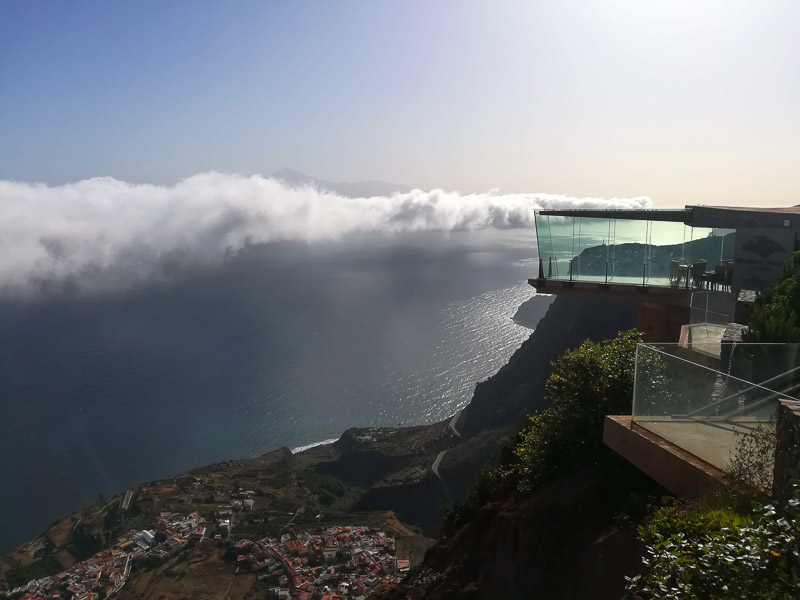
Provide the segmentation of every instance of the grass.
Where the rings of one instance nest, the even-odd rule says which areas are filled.
[[[318,497],[323,510],[334,511],[347,511],[359,496],[365,491],[361,488],[349,485],[332,476],[317,473],[311,469],[305,469],[297,473],[299,485],[306,487],[313,494]]]

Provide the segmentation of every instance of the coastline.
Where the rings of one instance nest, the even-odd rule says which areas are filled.
[[[332,438],[317,442],[292,448],[290,450],[292,454],[297,454],[312,448],[320,446],[332,444],[339,440],[341,436],[336,438]]]

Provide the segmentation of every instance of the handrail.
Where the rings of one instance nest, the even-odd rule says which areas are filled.
[[[786,394],[786,391],[798,389],[799,385],[791,386],[785,390],[780,392],[763,386],[762,384],[768,383],[778,378],[800,370],[800,365],[764,381],[759,384],[752,384],[747,388],[706,405],[686,414],[687,417],[691,417],[699,412],[707,410],[723,403],[727,402],[752,390],[757,387],[778,395]],[[734,376],[726,375],[720,372],[720,375],[727,377],[732,377]]]
[[[669,357],[692,365],[692,366],[712,372],[716,374],[724,374],[717,370],[679,356],[665,352],[645,343],[642,343],[637,345],[645,347],[650,350],[654,351]],[[754,387],[762,387],[761,385],[730,375],[725,375],[727,377]],[[792,371],[788,371],[763,382],[763,384]],[[676,343],[672,346],[680,347],[680,344]],[[768,391],[775,391],[768,388],[762,388]],[[762,344],[765,345],[783,345],[781,344]],[[800,369],[799,365],[796,369]]]
[[[737,415],[747,412],[753,412],[778,397],[784,396],[788,396],[787,392],[798,389],[800,384],[790,386],[779,392],[772,393],[761,399],[751,403],[746,406],[738,406],[734,409],[720,415],[706,415],[707,420],[724,421],[728,421]],[[673,417],[684,418],[690,418],[692,417],[681,415],[673,415]],[[696,418],[702,418],[701,415]]]
[[[741,395],[754,389],[760,389],[774,395],[782,395],[786,392],[780,392],[763,386],[762,384],[769,383],[794,372],[800,370],[800,365],[763,381],[759,384],[753,383],[728,374],[725,374],[717,370],[675,355],[667,353],[652,346],[645,344],[638,344],[644,347],[674,359],[691,364],[695,367],[710,371],[716,375],[725,377],[729,380],[739,381],[749,387],[742,390],[687,413],[673,416],[683,418],[690,418],[698,413],[706,411],[725,402],[727,402]]]
[[[729,420],[730,419],[738,414],[744,414],[745,410],[749,412],[756,410],[776,398],[787,395],[786,392],[797,389],[800,386],[794,385],[796,386],[791,386],[782,392],[769,395],[762,399],[752,403],[745,407],[740,407],[738,406],[733,410],[720,416],[725,420]]]

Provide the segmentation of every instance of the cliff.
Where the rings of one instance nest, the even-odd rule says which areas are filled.
[[[455,426],[462,436],[471,437],[487,430],[512,425],[517,426],[524,415],[542,409],[542,394],[552,361],[565,351],[577,347],[585,339],[600,340],[614,337],[618,331],[635,327],[637,321],[638,299],[627,300],[579,296],[558,296],[551,304],[546,314],[534,331],[496,375],[477,385],[471,402],[464,409]]]
[[[461,500],[473,485],[481,471],[498,463],[505,448],[509,446],[527,414],[544,408],[542,397],[551,362],[566,350],[577,347],[587,338],[597,340],[614,337],[618,331],[636,326],[637,300],[603,299],[560,295],[553,300],[535,330],[496,375],[477,385],[472,399],[455,422],[455,434],[446,422],[412,428],[347,430],[331,449],[336,451],[329,462],[320,462],[315,468],[317,472],[333,476],[365,490],[352,505],[353,511],[393,510],[403,521],[420,526],[428,535],[437,533],[442,513],[452,502]],[[530,303],[542,302],[543,298],[533,298]],[[432,469],[438,458],[437,473]]]
[[[640,572],[642,549],[634,524],[645,515],[648,493],[659,493],[653,483],[621,461],[612,461],[576,472],[559,479],[532,496],[495,499],[486,504],[472,520],[449,538],[442,539],[428,551],[423,562],[397,587],[375,596],[378,600],[513,599],[534,598],[538,600],[580,598],[619,600],[624,594],[625,576]]]
[[[199,468],[175,478],[136,486],[131,511],[121,511],[122,494],[60,520],[42,536],[42,544],[59,559],[46,567],[52,573],[99,550],[129,528],[149,526],[160,511],[216,511],[216,496],[240,489],[254,489],[257,509],[237,520],[236,534],[257,537],[280,532],[291,522],[300,527],[357,520],[384,524],[386,511],[393,511],[403,522],[420,526],[429,535],[436,533],[444,510],[455,501],[462,500],[483,469],[498,464],[528,414],[543,408],[543,388],[551,369],[551,362],[566,350],[577,347],[586,339],[605,339],[636,324],[637,301],[558,296],[534,331],[496,375],[477,385],[472,401],[456,419],[423,426],[399,428],[364,428],[347,430],[336,443],[293,454],[286,448],[254,458],[230,461]],[[501,498],[483,508],[480,517],[450,538],[441,541],[403,589],[412,597],[497,597],[492,590],[502,591],[505,597],[529,597],[523,590],[540,589],[544,597],[576,597],[552,591],[597,584],[601,574],[628,567],[619,556],[640,556],[631,549],[635,534],[613,531],[609,512],[623,500],[607,489],[608,476],[592,471],[553,485],[530,499]],[[588,570],[584,579],[565,576],[560,588],[551,588],[546,574],[575,559]],[[13,571],[22,577],[28,557],[7,557],[11,571],[0,570],[0,583]],[[422,547],[428,542],[420,535],[406,535],[409,545]]]

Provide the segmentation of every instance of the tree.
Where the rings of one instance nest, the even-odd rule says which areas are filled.
[[[772,289],[765,290],[756,300],[750,320],[748,329],[743,335],[743,341],[754,343],[800,342],[800,251],[795,251],[791,260],[785,264],[783,273]]]
[[[614,339],[597,343],[586,340],[579,348],[565,353],[553,363],[553,370],[545,386],[545,400],[550,406],[542,412],[529,416],[528,424],[518,434],[514,447],[506,456],[498,470],[484,472],[463,503],[455,503],[443,516],[442,532],[449,535],[468,522],[489,499],[504,496],[514,490],[527,494],[569,471],[598,462],[611,453],[602,443],[603,422],[607,414],[629,414],[631,410],[637,344],[642,341],[642,333],[636,330],[620,332]],[[651,364],[654,381],[658,372],[657,365]]]
[[[592,463],[605,454],[602,439],[603,422],[606,415],[630,413],[631,408],[637,343],[643,341],[641,332],[630,330],[619,333],[615,339],[596,343],[587,340],[577,349],[563,354],[553,365],[553,371],[546,384],[545,395],[550,407],[540,413],[531,416],[528,426],[521,431],[514,452],[519,461],[516,470],[521,490],[534,489],[564,473]]]

